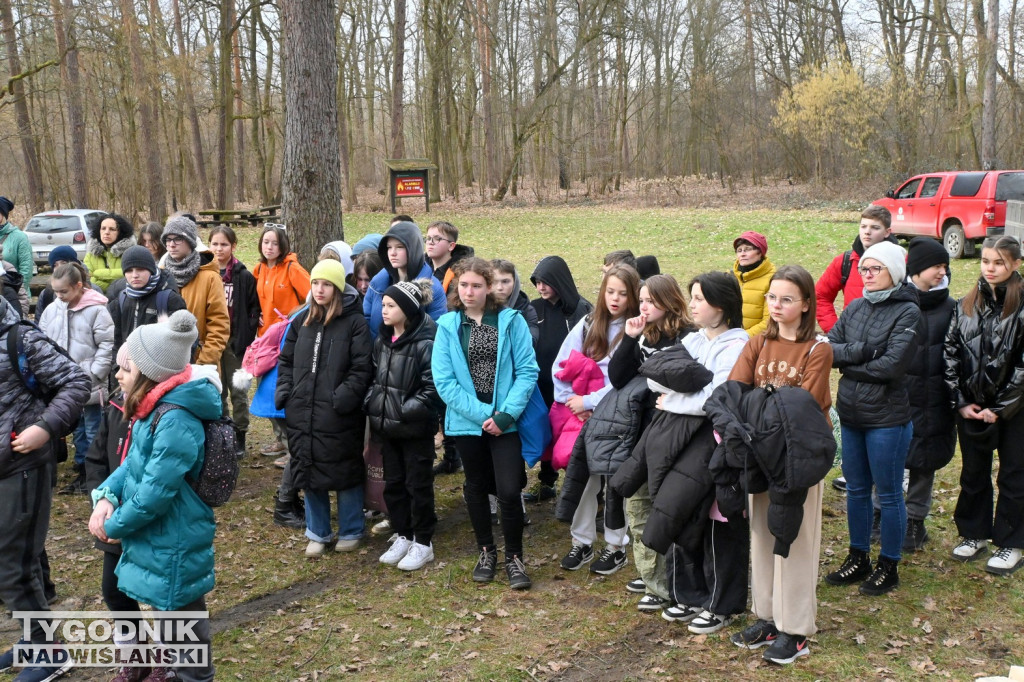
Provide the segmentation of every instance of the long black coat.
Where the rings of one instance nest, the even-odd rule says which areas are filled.
[[[985,280],[979,279],[980,295],[972,315],[966,315],[961,301],[956,306],[945,343],[946,383],[950,390],[952,405],[956,409],[973,403],[989,409],[1004,419],[1011,418],[1021,407],[1021,399],[1024,389],[1024,305],[1014,313],[1002,319],[1002,310],[1007,284],[997,285],[995,295]],[[1019,280],[1021,276],[1014,272],[1010,277]]]
[[[292,322],[279,358],[275,402],[277,409],[285,409],[289,449],[292,457],[296,487],[319,490],[343,490],[362,485],[365,479],[363,451],[366,418],[362,410],[363,401],[372,376],[371,339],[362,311],[355,305],[358,295],[354,288],[347,285],[343,299],[343,313],[325,326],[321,323],[304,324],[310,311],[303,311]]]
[[[924,292],[918,292],[924,325],[924,330],[906,377],[913,424],[913,434],[905,466],[912,469],[937,470],[948,464],[953,456],[956,442],[955,413],[951,406],[951,393],[945,381],[944,343],[956,305],[947,287]]]
[[[432,377],[431,360],[436,324],[428,315],[422,315],[416,328],[408,331],[392,343],[391,328],[384,325],[374,342],[373,356],[374,368],[374,380],[365,399],[364,410],[369,419],[371,428],[389,438],[420,438],[433,436],[438,430],[440,401]]]
[[[924,331],[916,290],[904,284],[884,301],[874,305],[865,298],[854,300],[845,310],[828,335],[833,351],[833,364],[841,373],[836,402],[836,408],[843,424],[852,428],[867,429],[902,426],[912,419],[905,377]],[[879,350],[879,356],[870,359],[873,350]]]
[[[232,267],[232,296],[229,304],[231,319],[229,344],[232,351],[239,360],[243,357],[246,349],[255,339],[259,327],[261,308],[257,291],[255,278],[242,262],[236,259]],[[355,307],[361,308],[361,303],[356,303]],[[228,376],[224,380],[231,380]]]

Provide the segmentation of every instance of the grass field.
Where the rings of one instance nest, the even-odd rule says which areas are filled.
[[[249,455],[234,500],[217,511],[217,587],[208,597],[216,634],[214,655],[219,679],[517,680],[780,679],[823,680],[952,678],[1005,674],[1010,664],[1024,662],[1022,577],[995,578],[976,565],[962,565],[948,559],[956,535],[951,516],[957,494],[958,458],[938,475],[928,549],[903,560],[900,589],[882,598],[861,597],[854,588],[818,587],[818,633],[811,642],[812,655],[783,670],[762,662],[759,653],[740,650],[726,641],[736,626],[713,636],[691,636],[685,628],[639,612],[623,585],[635,575],[631,566],[608,578],[559,570],[557,562],[570,545],[568,526],[554,521],[552,502],[532,507],[524,544],[534,589],[514,594],[501,581],[480,587],[469,580],[477,553],[461,497],[461,475],[438,477],[436,484],[439,527],[435,537],[436,563],[411,576],[378,564],[386,540],[370,537],[360,552],[305,560],[303,535],[271,524],[272,496],[280,475],[267,458]],[[603,253],[621,248],[658,256],[662,269],[684,283],[700,272],[731,267],[731,240],[746,228],[769,236],[769,256],[776,265],[799,263],[818,277],[831,257],[849,247],[855,233],[856,210],[655,209],[588,205],[539,208],[467,208],[451,214],[437,209],[429,217],[452,220],[479,256],[509,258],[518,264],[527,294],[535,294],[527,279],[535,264],[545,255],[560,254],[567,260],[584,295],[594,300]],[[88,504],[84,498],[56,497],[49,545],[51,561],[65,607],[101,607],[99,555],[87,533]],[[830,570],[846,555],[844,498],[830,488],[826,490],[821,564]],[[348,241],[386,229],[386,213],[349,213],[344,220]],[[978,260],[954,261],[953,291],[960,296],[978,276]],[[248,265],[255,262],[256,231],[243,231],[239,255]],[[266,421],[256,419],[248,441],[253,451],[270,437]],[[104,674],[78,671],[77,679],[103,679]]]

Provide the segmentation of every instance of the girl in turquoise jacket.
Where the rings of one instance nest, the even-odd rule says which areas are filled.
[[[198,496],[186,480],[197,478],[205,457],[205,434],[202,420],[215,420],[221,416],[221,386],[215,367],[188,365],[197,334],[195,316],[184,310],[173,313],[167,322],[141,326],[131,333],[119,353],[117,379],[126,396],[123,415],[130,420],[127,454],[123,462],[92,494],[95,506],[89,524],[90,532],[102,542],[122,542],[123,552],[116,570],[120,591],[160,611],[206,612],[204,596],[215,586],[213,544],[215,521],[212,510]],[[210,633],[208,618],[201,618],[193,630],[200,644],[207,647],[207,667],[174,669],[174,673],[183,680],[214,680],[214,672],[209,653]],[[176,407],[161,413],[154,429],[155,409],[162,403]],[[163,645],[173,644],[173,638],[164,638]]]
[[[453,303],[454,310],[439,318],[432,356],[432,372],[438,394],[446,404],[445,433],[454,437],[465,471],[464,495],[480,553],[473,575],[474,582],[489,582],[494,579],[497,565],[497,549],[493,539],[488,493],[498,497],[505,543],[506,573],[512,589],[526,589],[532,586],[523,562],[522,538],[524,521],[521,492],[527,482],[522,447],[516,424],[537,384],[538,368],[528,324],[518,311],[502,307],[492,292],[493,271],[489,262],[479,258],[467,258],[455,265],[456,292]]]

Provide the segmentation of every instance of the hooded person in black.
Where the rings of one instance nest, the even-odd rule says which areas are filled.
[[[536,312],[539,331],[534,344],[539,367],[538,386],[548,408],[554,403],[552,367],[562,343],[570,330],[585,316],[593,310],[592,304],[580,296],[567,263],[560,256],[547,256],[539,262],[530,279],[542,295],[530,303]],[[525,501],[534,502],[554,497],[554,486],[558,475],[549,462],[542,461],[538,478],[540,483],[524,495]]]

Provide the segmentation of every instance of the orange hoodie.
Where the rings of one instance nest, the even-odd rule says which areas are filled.
[[[280,317],[273,311],[276,309],[286,315],[306,302],[310,287],[309,272],[302,267],[294,253],[289,253],[272,268],[261,262],[255,266],[253,273],[257,281],[257,291],[261,308],[261,325],[256,335],[260,336]]]

